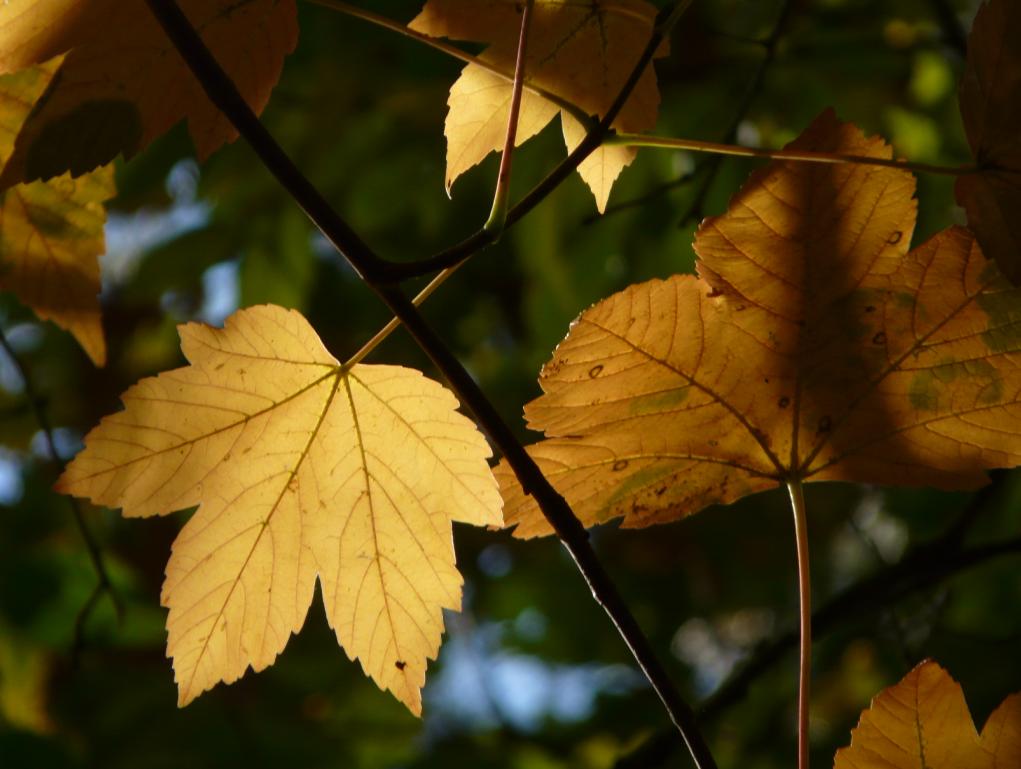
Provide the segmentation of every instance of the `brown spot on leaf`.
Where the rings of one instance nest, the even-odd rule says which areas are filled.
[[[885,332],[877,332],[872,339],[873,344],[878,345],[885,345],[887,341],[887,337]]]
[[[614,464],[612,468],[614,472],[618,472],[623,470],[627,468],[629,464],[627,460],[617,460]]]
[[[395,666],[398,670],[402,671],[406,668],[407,664],[404,660],[398,660],[395,662]]]
[[[895,231],[890,237],[887,242],[890,245],[895,245],[901,241],[903,237],[903,231]]]
[[[779,400],[778,404],[779,408],[783,409],[787,408],[790,404],[790,398],[786,396],[782,396]]]
[[[598,364],[590,369],[588,373],[589,377],[593,379],[598,377],[604,369],[604,365]]]

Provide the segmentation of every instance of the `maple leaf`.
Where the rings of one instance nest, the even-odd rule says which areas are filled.
[[[652,35],[657,10],[644,0],[593,0],[589,2],[565,2],[561,0],[535,0],[525,67],[525,82],[574,104],[590,115],[603,116],[617,96]],[[476,64],[469,64],[451,89],[445,131],[447,139],[447,191],[458,176],[504,146],[513,83]],[[515,0],[429,0],[409,27],[432,36],[489,43],[481,58],[500,72],[513,73],[523,5]],[[548,100],[526,89],[523,94],[516,141],[518,146],[536,134],[561,111],[564,137],[569,152],[583,141],[587,129],[577,119]],[[579,167],[579,172],[592,191],[600,213],[605,207],[614,181],[636,155],[634,147],[608,146],[597,149]],[[655,126],[660,96],[652,67],[647,68],[612,126],[626,132],[644,132]]]
[[[200,161],[237,135],[233,127],[209,100],[143,2],[107,0],[11,0],[0,6],[0,72],[11,72],[67,51],[58,72],[21,129],[14,150],[0,176],[0,190],[20,182],[51,178],[70,170],[76,176],[111,161],[120,153],[129,158],[186,116]],[[256,113],[263,109],[281,70],[284,58],[297,44],[295,0],[183,0],[179,4]]]
[[[967,137],[980,171],[959,176],[955,188],[956,199],[966,210],[968,222],[987,256],[995,260],[1015,285],[1021,283],[1021,221],[1017,214],[1021,207],[1021,48],[1017,44],[1017,35],[1021,25],[1021,5],[1014,0],[992,0],[979,8],[968,42],[968,54],[960,88],[960,105]]]
[[[106,353],[98,296],[100,289],[100,271],[97,257],[105,251],[104,226],[106,217],[103,203],[115,195],[112,167],[107,167],[74,180],[68,173],[50,181],[18,185],[0,193],[0,290],[11,291],[41,318],[52,321],[72,333],[95,363],[101,366],[105,363]],[[59,62],[53,62],[40,67],[30,67],[12,75],[0,75],[0,164],[11,154],[16,135],[35,101],[51,81]]]
[[[959,684],[934,661],[925,661],[917,666],[897,684],[881,692],[863,713],[857,727],[852,730],[850,746],[840,749],[835,756],[834,769],[1010,769],[1021,764],[1021,693],[1008,696],[988,719],[981,734],[977,733]]]
[[[220,681],[233,682],[247,670],[268,667],[304,622],[318,576],[329,622],[349,657],[358,659],[367,675],[419,714],[427,660],[436,657],[443,628],[441,609],[459,609],[462,578],[455,566],[450,521],[487,525],[500,524],[500,497],[487,461],[490,448],[471,421],[456,412],[457,401],[448,390],[411,369],[380,365],[339,366],[301,314],[266,304],[232,314],[222,330],[194,323],[180,326],[182,350],[192,365],[143,380],[122,395],[126,409],[105,418],[85,439],[85,447],[59,479],[58,490],[123,510],[125,517],[151,516],[200,505],[173,545],[161,599],[168,608],[168,656],[172,656],[182,706]]]
[[[548,436],[529,451],[586,525],[624,516],[625,527],[673,520],[713,503],[722,503],[793,480],[842,480],[962,489],[984,484],[987,468],[1021,464],[1021,355],[1021,291],[1010,287],[962,228],[950,228],[908,253],[916,213],[914,176],[903,170],[860,165],[819,165],[789,162],[771,164],[755,172],[724,214],[704,221],[695,240],[700,277],[679,276],[632,286],[582,313],[539,379],[544,394],[525,407],[529,425]],[[797,149],[890,158],[891,148],[826,112],[790,147]],[[497,472],[506,499],[505,517],[521,537],[549,533],[549,526],[503,464]]]

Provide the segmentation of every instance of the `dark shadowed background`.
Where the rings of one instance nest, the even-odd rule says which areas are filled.
[[[689,760],[670,738],[665,715],[559,544],[457,527],[457,558],[466,580],[464,613],[448,615],[445,645],[430,670],[421,722],[372,684],[338,647],[316,600],[303,630],[271,669],[214,690],[178,711],[158,594],[171,542],[188,512],[146,521],[123,521],[116,511],[85,508],[125,609],[119,623],[108,595],[80,615],[97,581],[66,499],[49,491],[55,476],[15,366],[0,358],[0,763],[5,767],[455,767],[688,767]],[[271,302],[302,310],[338,359],[352,353],[389,318],[381,305],[321,239],[241,142],[223,149],[200,171],[180,127],[120,170],[107,236],[103,305],[111,362],[97,371],[67,334],[37,320],[9,296],[0,297],[0,322],[31,377],[66,459],[78,449],[83,433],[118,405],[117,395],[140,378],[181,364],[175,324],[196,319],[218,324],[236,307]],[[936,657],[961,683],[979,725],[1004,695],[1021,688],[1021,556],[994,557],[949,575],[965,551],[1021,534],[1021,480],[1003,473],[983,496],[823,483],[807,488],[817,607],[829,606],[816,643],[812,733],[815,766],[827,767],[871,697],[926,656]],[[965,33],[977,3],[972,0],[698,0],[674,36],[671,55],[657,64],[663,99],[659,133],[775,147],[789,141],[825,107],[892,142],[898,155],[937,164],[969,162],[955,99]],[[693,269],[692,236],[700,217],[721,212],[755,163],[646,149],[616,185],[606,217],[596,218],[592,196],[576,176],[443,287],[424,311],[524,439],[521,406],[538,393],[537,371],[580,310],[630,283]],[[704,727],[722,768],[769,769],[794,763],[796,659],[784,637],[796,621],[794,542],[787,498],[777,491],[648,531],[597,530],[594,544],[674,677],[692,702],[709,701]],[[263,119],[276,136],[371,245],[393,259],[419,259],[469,234],[487,217],[496,157],[457,181],[450,201],[443,190],[445,94],[462,66],[442,53],[309,3],[300,1],[302,36]],[[920,178],[918,242],[962,216],[953,202],[951,177]],[[520,196],[564,154],[556,123],[517,155],[513,190]],[[435,371],[405,333],[397,332],[371,358]],[[372,8],[407,22],[419,8],[416,1],[380,0]],[[757,665],[742,688],[723,684],[751,660]]]

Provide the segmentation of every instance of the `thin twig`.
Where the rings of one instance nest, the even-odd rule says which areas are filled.
[[[780,42],[786,32],[793,9],[793,0],[782,0],[773,28],[763,40],[740,40],[762,47],[764,53],[722,138],[723,143],[731,144],[735,142],[739,128],[753,105],[769,70],[775,61]],[[680,220],[682,226],[692,219],[700,219],[705,200],[726,156],[712,155],[693,170],[685,173],[676,179],[659,185],[644,195],[608,207],[603,216],[609,215],[643,205],[669,191],[700,178],[698,188]],[[594,222],[597,217],[586,220],[587,224]]]
[[[928,588],[955,574],[999,557],[1021,553],[1021,537],[992,544],[965,549],[949,555],[943,547],[931,546],[918,548],[901,561],[876,573],[833,597],[812,615],[812,630],[816,638],[822,637],[832,628],[848,618],[862,619],[866,614],[916,591]],[[741,699],[752,681],[775,664],[797,645],[798,633],[792,630],[767,643],[699,708],[700,716],[707,721],[715,718],[725,709]]]
[[[612,134],[612,125],[627,102],[636,85],[667,37],[694,0],[676,0],[673,4],[662,10],[649,41],[614,102],[598,122],[593,125],[580,144],[508,212],[506,226],[510,227],[530,212],[561,184],[593,152],[602,145],[605,138]],[[458,243],[429,258],[406,264],[390,264],[390,274],[399,279],[404,280],[429,274],[457,264],[490,246],[494,241],[493,234],[481,229]]]
[[[522,25],[513,87],[512,102],[508,118],[508,129],[490,216],[483,229],[500,235],[505,227],[511,174],[511,159],[514,151],[524,77],[525,56],[527,45],[527,35],[534,0],[528,0],[522,18]],[[343,365],[347,370],[360,362],[396,330],[401,326],[397,317],[392,319],[367,342]],[[417,308],[459,268],[458,264],[440,271],[414,298],[411,303]]]
[[[514,81],[513,76],[486,59],[475,56],[448,42],[417,31],[386,16],[352,5],[341,0],[307,0],[313,4],[337,11],[396,33],[426,45],[459,60],[479,67],[510,82]],[[579,106],[533,83],[526,83],[524,88],[545,99],[574,117],[584,124],[590,120],[590,116]]]
[[[813,637],[818,640],[849,620],[864,621],[871,613],[882,610],[913,593],[930,588],[961,572],[1001,557],[1021,554],[1021,537],[963,550],[959,534],[961,518],[972,521],[1003,492],[1005,473],[993,474],[993,482],[974,496],[962,513],[938,539],[914,549],[896,563],[881,569],[835,595],[813,612],[811,625]],[[743,700],[752,683],[785,659],[798,645],[799,633],[797,629],[789,629],[758,646],[750,658],[733,673],[697,710],[701,722],[714,722],[729,708]],[[668,730],[661,730],[633,752],[619,759],[614,769],[652,769],[666,765],[670,757],[680,746],[675,734]]]
[[[561,495],[554,489],[488,399],[441,338],[424,320],[410,300],[397,288],[386,281],[384,262],[370,250],[300,171],[263,126],[174,0],[146,0],[148,6],[214,105],[222,111],[291,196],[299,203],[316,225],[402,323],[443,375],[507,460],[526,492],[532,495],[573,558],[597,601],[604,607],[683,738],[700,769],[713,769],[716,765],[702,737],[692,711],[680,695],[654,653],[650,643],[590,546],[587,532]],[[655,41],[655,46],[630,80],[636,82],[660,41]],[[680,0],[670,18],[679,17],[678,9],[692,1]]]
[[[89,528],[79,501],[72,496],[62,495],[66,500],[84,543],[97,578],[97,583],[89,597],[76,616],[71,651],[72,664],[76,661],[84,643],[84,627],[99,598],[105,593],[110,597],[119,622],[123,619],[123,604],[109,577],[102,551]],[[45,447],[51,461],[59,471],[67,461],[60,455],[55,439],[53,429],[43,405],[45,401],[40,398],[25,365],[20,359],[4,332],[0,328],[0,346],[9,358],[22,381],[27,402],[43,436]]]
[[[967,36],[964,28],[955,10],[947,0],[928,0],[930,5],[941,26],[946,42],[958,52],[963,57],[967,54]]]
[[[892,628],[892,634],[898,650],[907,670],[911,668],[912,654],[905,629],[905,623],[897,606],[893,606],[883,610],[884,618]],[[868,549],[876,563],[882,567],[890,566],[890,561],[885,555],[874,537],[856,520],[857,514],[853,514],[849,520],[850,527],[861,543]],[[867,495],[877,495],[876,491],[868,491]],[[860,504],[858,509],[862,509]]]

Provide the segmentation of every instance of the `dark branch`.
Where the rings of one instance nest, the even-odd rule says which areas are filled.
[[[586,531],[561,495],[553,488],[484,394],[436,332],[428,325],[408,298],[388,278],[383,262],[347,225],[288,157],[262,125],[175,2],[171,0],[146,0],[148,6],[213,103],[222,111],[315,224],[405,326],[503,454],[527,493],[531,494],[574,559],[597,601],[603,606],[664,705],[700,769],[714,769],[715,763],[697,727],[692,709],[684,702],[653,652],[652,647],[591,548]],[[651,50],[629,80],[632,89],[657,47],[650,44]],[[599,141],[588,137],[582,146]]]
[[[948,0],[929,0],[930,5],[941,27],[945,41],[963,57],[967,54],[967,36],[964,28],[956,12]]]
[[[105,593],[111,598],[119,621],[123,616],[123,605],[109,577],[102,551],[89,528],[79,501],[72,496],[65,496],[97,577],[97,583],[89,598],[76,615],[71,652],[72,666],[76,662],[84,643],[84,627],[99,598]],[[0,346],[10,359],[24,385],[26,400],[43,435],[47,453],[52,463],[60,470],[66,462],[57,449],[52,426],[44,408],[45,401],[39,397],[26,367],[17,355],[6,336],[0,328]]]
[[[1003,556],[1021,554],[1021,537],[963,550],[961,536],[974,522],[1003,493],[1006,474],[1002,471],[994,471],[991,482],[972,498],[956,521],[936,540],[913,550],[898,562],[882,569],[834,596],[814,612],[812,618],[812,636],[817,641],[850,617],[858,620],[889,607],[911,594],[929,588],[958,573]],[[699,722],[713,722],[728,708],[743,700],[752,683],[783,660],[797,647],[799,635],[795,627],[758,646],[750,659],[728,678],[698,709]],[[649,769],[664,765],[679,747],[675,733],[662,730],[633,752],[618,761],[614,769]]]
[[[696,167],[673,180],[659,185],[645,194],[609,207],[603,215],[604,217],[640,206],[674,189],[699,179],[698,188],[686,210],[680,219],[681,227],[693,219],[701,220],[706,199],[726,156],[712,155],[707,158],[700,159]],[[760,46],[765,53],[759,62],[727,129],[723,135],[722,142],[728,144],[735,143],[739,129],[759,94],[769,69],[775,61],[780,42],[786,32],[793,7],[793,0],[782,0],[775,24],[769,35],[761,40],[741,40]],[[593,224],[599,217],[591,217],[583,223]]]
[[[612,124],[623,108],[642,75],[664,42],[668,31],[663,28],[663,23],[670,15],[677,2],[660,11],[659,20],[647,45],[614,102],[601,119],[592,118],[592,124],[584,140],[518,203],[507,214],[506,224],[508,228],[528,214],[576,170],[585,159],[601,146],[604,140],[613,133]],[[407,279],[435,272],[458,264],[496,242],[494,234],[481,229],[461,242],[429,258],[406,264],[391,264],[392,274],[402,279]]]

